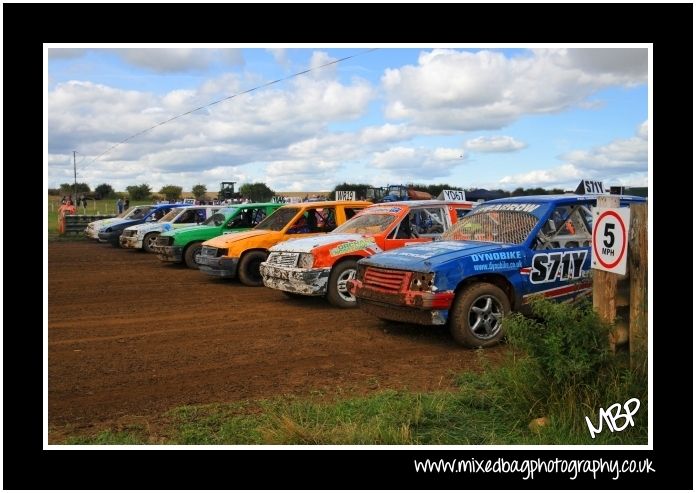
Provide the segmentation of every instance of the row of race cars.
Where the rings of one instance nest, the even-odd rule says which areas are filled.
[[[382,319],[428,325],[448,325],[455,340],[466,347],[486,347],[497,343],[503,336],[502,318],[512,310],[523,309],[531,297],[537,295],[559,300],[572,300],[591,292],[591,257],[592,209],[597,196],[570,194],[504,198],[478,204],[466,201],[426,200],[374,204],[362,201],[333,201],[292,204],[252,203],[223,206],[191,206],[172,204],[133,207],[119,217],[90,223],[85,231],[88,236],[118,246],[154,252],[161,262],[183,263],[210,276],[239,279],[245,286],[264,286],[281,291],[292,297],[324,295],[333,306],[348,308],[357,306]],[[621,207],[646,200],[640,197],[620,196]]]

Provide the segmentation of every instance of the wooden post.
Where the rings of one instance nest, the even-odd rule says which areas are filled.
[[[595,269],[593,273],[593,307],[603,321],[613,324],[616,317],[616,303],[617,281],[620,276],[616,274],[600,270]],[[597,196],[597,207],[606,208],[618,208],[620,204],[618,196]],[[612,331],[609,338],[610,347],[612,352],[615,352],[617,340]],[[596,216],[592,219],[596,222]]]
[[[648,278],[647,203],[631,204],[631,223],[629,237],[629,244],[628,271],[630,278],[630,306],[629,329],[629,347],[631,368],[641,368],[647,372],[648,324],[648,300],[647,296]]]

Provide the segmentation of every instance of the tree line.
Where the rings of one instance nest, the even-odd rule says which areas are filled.
[[[115,191],[111,185],[107,183],[100,184],[92,191],[88,183],[79,183],[75,184],[63,183],[58,189],[48,188],[49,195],[63,196],[72,195],[77,191],[77,195],[85,194],[86,198],[97,199],[108,199],[120,197],[124,195]],[[126,187],[127,195],[133,200],[147,200],[153,198],[163,198],[167,200],[178,200],[182,197],[183,187],[175,185],[165,185],[158,191],[159,197],[153,195],[152,189],[147,183]],[[269,201],[276,193],[263,182],[241,184],[238,195],[253,202],[260,202]],[[525,188],[519,187],[512,191],[507,191],[499,189],[489,191],[503,197],[552,194],[563,194],[564,190],[555,188],[548,190],[540,187],[532,188]],[[463,190],[461,187],[445,183],[440,184],[409,184],[408,187],[430,193],[433,197],[437,197],[443,190]],[[342,183],[335,186],[333,191],[355,191],[357,196],[361,198],[367,197],[367,188],[373,188],[371,184],[359,183]],[[196,184],[192,189],[192,193],[197,200],[204,199],[208,188],[202,184]]]

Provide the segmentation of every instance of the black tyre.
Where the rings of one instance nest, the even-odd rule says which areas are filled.
[[[195,257],[200,254],[202,246],[202,242],[194,242],[187,247],[184,253],[184,260],[187,267],[194,269],[198,269],[199,267],[196,261]]]
[[[146,234],[143,240],[143,249],[145,252],[152,253],[154,252],[154,247],[159,234],[158,232],[154,232]]]
[[[470,348],[489,347],[499,342],[504,335],[502,325],[503,317],[510,312],[510,302],[503,290],[493,284],[481,282],[467,286],[457,294],[450,312],[450,331],[453,337],[458,343]]]
[[[260,271],[260,263],[266,260],[268,253],[264,251],[252,251],[243,255],[238,266],[238,277],[242,283],[248,286],[263,286],[263,280]]]
[[[334,266],[329,277],[327,291],[327,298],[332,305],[342,308],[353,308],[357,306],[356,298],[348,291],[347,285],[347,281],[355,278],[357,271],[357,260],[345,260]]]

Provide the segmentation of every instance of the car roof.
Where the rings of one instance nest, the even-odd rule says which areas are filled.
[[[485,205],[507,203],[543,203],[568,204],[575,203],[580,201],[593,200],[599,196],[612,197],[616,197],[623,201],[634,202],[646,202],[646,198],[627,195],[590,195],[568,194],[559,194],[557,195],[537,195],[510,197],[481,202],[480,205]]]
[[[366,201],[320,201],[318,202],[303,202],[291,204],[286,204],[282,207],[303,207],[307,206],[316,207],[326,207],[340,205],[346,206],[357,205],[363,205],[367,206],[374,205],[370,202]]]
[[[478,202],[466,201],[453,201],[433,199],[429,199],[427,200],[411,200],[405,201],[383,202],[375,203],[374,206],[403,206],[414,207],[432,205],[439,205],[443,204],[450,205],[458,205],[458,204],[475,206]]]

